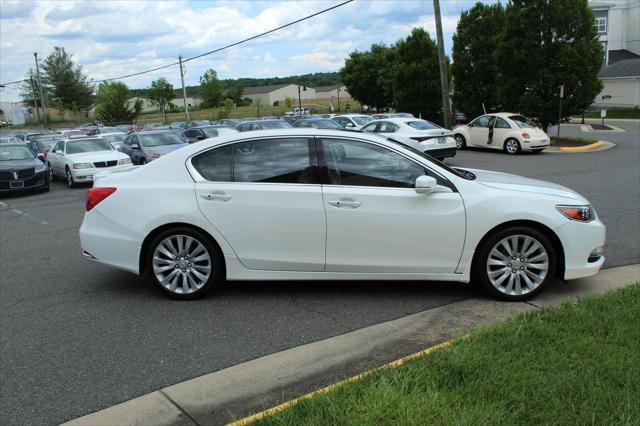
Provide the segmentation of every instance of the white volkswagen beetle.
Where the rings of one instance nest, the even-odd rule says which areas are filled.
[[[549,136],[529,119],[519,114],[502,112],[504,113],[487,114],[478,117],[468,124],[455,127],[453,131],[458,150],[468,147],[478,147],[502,150],[510,154],[517,154],[523,151],[540,152],[549,146],[550,142]]]
[[[99,175],[88,192],[85,216],[79,232],[84,256],[149,278],[166,294],[184,299],[197,297],[226,280],[428,280],[478,283],[494,296],[515,301],[535,296],[556,277],[567,280],[594,275],[604,263],[605,227],[587,200],[570,189],[551,183],[495,172],[452,168],[412,148],[373,134],[304,128],[241,133],[206,140],[172,152],[143,167],[133,167]]]

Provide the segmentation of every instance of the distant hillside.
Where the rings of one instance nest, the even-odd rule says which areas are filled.
[[[289,83],[296,84],[300,84],[311,87],[336,85],[341,83],[339,72],[328,72],[326,73],[314,73],[284,77],[258,78],[251,78],[229,79],[221,80],[222,84],[225,89],[231,88],[237,84],[241,84],[244,87],[269,85]],[[199,86],[187,86],[186,91],[188,96],[193,96],[198,95]],[[132,96],[144,96],[146,93],[146,89],[131,89]],[[176,96],[181,96],[181,87],[176,88]]]

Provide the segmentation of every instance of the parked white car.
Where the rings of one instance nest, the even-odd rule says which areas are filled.
[[[106,133],[100,134],[100,138],[107,140],[115,149],[119,150],[127,135],[127,133],[121,132],[114,132],[110,133]]]
[[[362,132],[375,133],[392,139],[410,146],[420,151],[428,154],[440,160],[448,157],[452,157],[456,155],[456,142],[451,131],[425,120],[414,118],[389,118],[387,119],[375,120],[364,126],[361,130]]]
[[[529,119],[519,114],[503,112],[502,113],[488,114],[478,117],[468,124],[455,127],[453,131],[457,144],[458,149],[463,149],[467,147],[478,147],[502,150],[510,154],[517,154],[523,151],[540,152],[549,146],[550,142],[549,136]]]
[[[87,195],[86,212],[79,233],[84,256],[149,278],[164,292],[176,298],[196,298],[225,280],[428,280],[462,282],[476,281],[493,295],[513,302],[535,296],[556,277],[567,280],[594,275],[604,263],[605,227],[587,200],[570,189],[551,183],[495,172],[451,168],[418,151],[371,134],[307,128],[258,131],[209,139],[172,152],[142,167],[100,173]]]
[[[345,128],[352,130],[359,130],[365,125],[373,120],[373,118],[367,115],[355,114],[345,114],[332,117],[333,120],[337,122]]]
[[[58,177],[65,179],[69,187],[73,187],[77,183],[93,182],[94,173],[111,168],[131,164],[131,159],[125,154],[118,151],[108,142],[101,138],[91,137],[59,141],[48,153],[47,160],[50,173],[50,181],[54,181]]]

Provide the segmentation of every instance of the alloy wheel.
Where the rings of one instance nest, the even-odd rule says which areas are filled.
[[[543,244],[534,237],[527,235],[510,235],[499,241],[490,251],[486,265],[486,272],[490,282],[498,291],[506,295],[515,296],[523,295],[532,292],[543,283],[549,271],[549,256]]]
[[[153,271],[158,282],[168,291],[178,294],[189,294],[200,290],[207,282],[211,276],[213,265],[211,256],[205,245],[192,236],[181,234],[175,234],[167,237],[158,244],[153,254],[152,262],[153,266]]]
[[[74,186],[73,176],[72,175],[69,169],[67,169],[66,172],[67,184],[70,188]]]
[[[509,139],[506,143],[506,149],[509,154],[517,154],[520,148],[519,145],[519,142],[514,139]]]
[[[456,144],[456,148],[459,150],[463,149],[465,146],[465,142],[463,136],[459,135],[456,135],[455,138]]]

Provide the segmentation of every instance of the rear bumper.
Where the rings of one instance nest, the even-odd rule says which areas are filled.
[[[423,151],[427,154],[437,158],[445,158],[452,157],[456,155],[457,151],[456,146],[451,148],[430,149]]]

